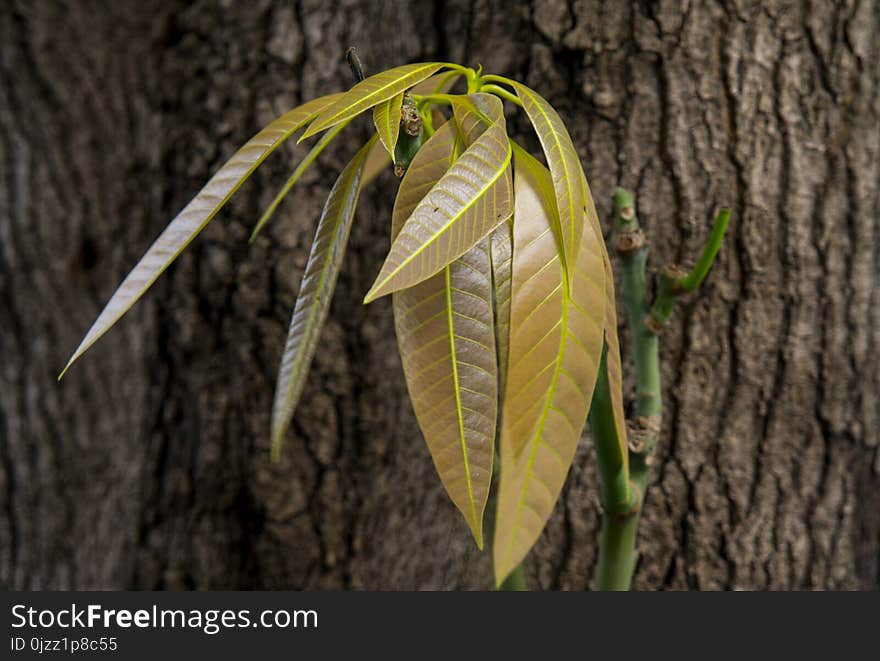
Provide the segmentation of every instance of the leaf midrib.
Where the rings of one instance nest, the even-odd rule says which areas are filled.
[[[561,268],[563,291],[563,308],[562,313],[560,347],[551,383],[547,391],[536,431],[531,440],[532,445],[523,484],[518,501],[510,536],[505,546],[502,565],[506,565],[509,561],[524,506],[529,483],[533,476],[533,469],[547,419],[557,387],[562,364],[564,360],[569,330],[568,325],[569,309],[571,296],[568,284],[568,275],[565,268]]]
[[[550,121],[549,116],[544,110],[541,105],[527,89],[523,86],[518,86],[529,96],[534,108],[541,114],[542,118],[550,129],[550,133],[559,152],[560,156],[559,161],[561,162],[566,183],[566,191],[569,205],[569,224],[568,233],[573,247],[573,240],[575,235],[574,228],[575,217],[576,217],[572,186],[570,184],[571,178],[564,154],[563,146],[558,134],[553,128],[552,122]],[[565,254],[565,250],[563,250],[563,259],[567,271],[569,267],[568,263],[571,256]],[[565,233],[563,239],[563,245],[565,245]]]
[[[468,498],[473,523],[475,530],[478,525],[474,495],[464,425],[456,349],[455,342],[454,322],[452,304],[452,293],[450,268],[448,265],[444,270],[444,278],[446,297],[447,322],[450,346],[450,357],[452,368],[453,383],[456,405],[456,414],[458,423],[459,437],[463,459]],[[482,549],[482,534],[477,540],[478,547]]]
[[[332,262],[332,253],[333,239],[327,247],[328,256],[322,266],[318,283],[314,290],[313,300],[306,321],[303,337],[312,329],[315,317],[319,311],[320,306],[316,304],[318,296],[324,285]],[[332,236],[336,237],[345,211],[348,206],[345,202],[349,201],[356,187],[352,186],[352,182],[359,174],[363,163],[359,163],[357,168],[353,168],[348,178],[343,182],[346,192],[335,218],[332,230]],[[291,397],[291,386],[297,381],[296,375],[305,354],[302,343],[299,348],[291,370],[293,377],[289,382],[284,401],[285,408],[290,405]],[[276,428],[276,432],[273,436],[273,446],[278,442],[280,434]]]

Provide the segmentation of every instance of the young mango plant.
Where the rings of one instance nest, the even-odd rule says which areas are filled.
[[[390,250],[364,302],[391,294],[399,350],[412,405],[442,483],[470,529],[478,547],[484,548],[484,517],[493,531],[492,554],[497,585],[518,574],[520,563],[541,534],[560,494],[589,412],[597,382],[602,383],[603,469],[629,498],[628,446],[621,388],[621,366],[611,266],[591,194],[574,145],[558,113],[536,92],[518,81],[447,62],[404,65],[361,80],[348,91],[312,100],[273,121],[236,152],[162,233],[120,285],[70,359],[64,372],[123,316],[271,153],[302,128],[302,139],[321,136],[255,226],[254,237],[310,164],[357,115],[371,110],[376,134],[355,153],[332,187],[320,217],[294,309],[279,374],[271,422],[272,455],[276,458],[300,397],[337,280],[361,189],[390,158],[401,179],[390,223]],[[508,137],[503,106],[505,100],[525,112],[540,140],[546,165]],[[483,516],[492,489],[491,516]],[[462,93],[449,92],[464,81]]]

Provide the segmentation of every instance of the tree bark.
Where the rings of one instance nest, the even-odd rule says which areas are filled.
[[[165,224],[233,151],[264,123],[299,102],[352,84],[343,52],[354,43],[370,73],[409,61],[452,60],[519,78],[548,96],[568,124],[604,219],[616,184],[633,189],[651,244],[652,267],[696,257],[717,206],[733,207],[732,229],[706,285],[680,307],[662,338],[665,421],[639,538],[636,589],[877,589],[880,585],[880,456],[878,452],[880,233],[880,95],[880,5],[877,1],[716,3],[502,0],[227,2],[7,2],[0,11],[0,432],[0,586],[19,589],[486,588],[490,567],[442,491],[406,397],[388,300],[359,304],[386,252],[395,180],[388,172],[363,196],[328,324],[280,465],[269,462],[268,435],[272,391],[289,317],[323,195],[370,127],[363,120],[308,174],[255,247],[247,248],[247,234],[303,149],[290,145],[265,166],[121,323],[57,385],[54,377],[114,288]],[[533,588],[585,589],[594,575],[600,519],[593,453],[586,433],[559,506],[525,567]],[[522,116],[510,124],[525,142],[537,145]]]

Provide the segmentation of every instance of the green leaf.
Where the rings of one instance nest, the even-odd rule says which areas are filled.
[[[375,135],[357,153],[339,176],[330,193],[321,216],[296,301],[279,372],[272,414],[272,457],[278,458],[284,433],[296,409],[317,345],[318,337],[326,319],[348,239],[362,182],[362,177],[367,158],[376,139]]]
[[[512,199],[509,166],[511,153],[500,99],[488,95],[479,95],[485,97],[491,123],[432,188],[416,206],[393,242],[379,275],[364,301],[369,302],[388,293],[409,287],[434,275],[483,239],[510,216]]]
[[[369,77],[353,86],[344,96],[323,111],[308,128],[301,140],[329,128],[397,95],[430,76],[446,65],[442,63],[417,63],[394,68]]]
[[[280,204],[308,168],[314,161],[342,130],[347,126],[349,122],[343,122],[324,134],[316,143],[296,168],[289,178],[259,219],[250,236],[248,242],[253,243],[259,233],[272,217]]]
[[[286,113],[269,124],[236,152],[215,174],[195,197],[169,224],[119,286],[70,359],[58,379],[60,379],[75,361],[121,318],[212,219],[244,182],[265,159],[297,130],[310,121],[320,112],[340,98],[341,94],[332,94],[308,102]]]
[[[565,126],[555,109],[542,97],[529,87],[515,81],[508,81],[517,93],[542,145],[552,175],[553,187],[562,230],[562,247],[564,264],[571,280],[584,226],[584,215],[586,211],[586,199],[582,184],[582,172],[579,157]]]
[[[389,99],[375,106],[373,110],[373,119],[379,138],[393,159],[400,129],[401,117],[401,108],[404,96],[404,91]]]
[[[441,480],[451,499],[464,516],[479,547],[483,546],[482,521],[491,479],[497,408],[497,378],[493,328],[491,277],[488,241],[484,240],[432,277],[410,288],[393,293],[393,304],[398,345],[413,407]],[[439,128],[417,154],[401,183],[392,218],[392,237],[398,234],[407,218],[425,194],[452,164],[459,132],[453,121]]]
[[[583,233],[573,270],[574,282],[568,283],[568,275],[560,259],[557,213],[551,176],[547,169],[523,150],[515,148],[515,206],[513,228],[513,276],[511,289],[510,354],[502,408],[502,428],[500,440],[501,470],[497,520],[493,549],[496,580],[499,585],[535,543],[553,510],[571,464],[589,409],[602,354],[604,319],[604,274],[601,248],[592,232]]]

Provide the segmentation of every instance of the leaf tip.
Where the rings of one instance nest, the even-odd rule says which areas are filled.
[[[308,126],[302,135],[298,138],[297,143],[298,144],[322,131],[325,127],[321,126],[321,124],[314,122]]]
[[[56,381],[60,382],[67,373],[71,367],[81,354],[81,351],[78,351],[73,354],[57,377]]]
[[[372,302],[383,295],[384,295],[380,290],[380,289],[375,286],[368,291],[363,300],[363,304],[368,304]]]
[[[274,423],[272,427],[271,438],[270,457],[271,463],[277,465],[280,461],[284,432],[285,430],[283,426],[279,426]]]

